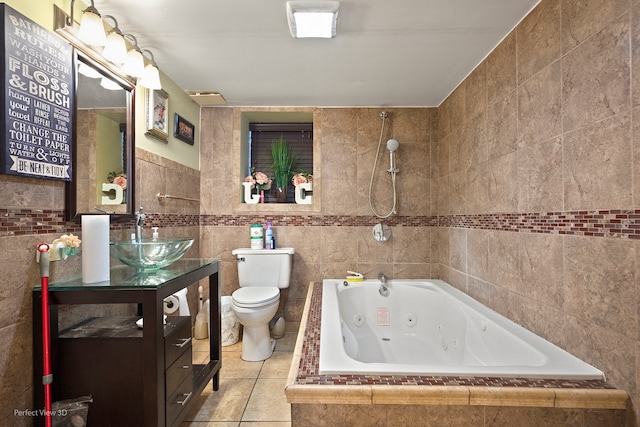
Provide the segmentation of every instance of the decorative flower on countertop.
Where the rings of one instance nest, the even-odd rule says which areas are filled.
[[[76,236],[72,234],[66,235],[67,234],[60,236],[60,240],[68,247],[79,247],[81,242],[81,240]]]
[[[123,173],[109,172],[108,177],[107,175],[108,182],[116,184],[125,189],[127,188],[127,177],[125,173]]]
[[[300,172],[298,173],[297,173],[293,176],[292,181],[293,185],[296,186],[305,183],[312,182],[314,177],[310,174],[305,172]]]
[[[252,167],[252,174],[245,178],[244,182],[250,182],[259,190],[269,190],[271,187],[272,181],[267,175],[262,172],[254,172]]]

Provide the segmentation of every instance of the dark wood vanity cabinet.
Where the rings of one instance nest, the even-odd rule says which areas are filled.
[[[142,330],[136,326],[137,317],[109,317],[105,318],[91,318],[61,332],[58,337],[59,373],[56,377],[59,383],[57,388],[62,396],[75,396],[92,395],[93,401],[90,405],[90,426],[112,426],[121,425],[134,426],[143,425],[143,389],[142,368],[145,362],[142,350]],[[193,372],[191,342],[191,317],[170,316],[164,328],[165,367],[165,416],[167,425],[171,426],[193,395]]]
[[[183,260],[169,267],[175,274],[163,274],[161,281],[158,276],[141,276],[133,270],[134,279],[126,275],[132,271],[112,271],[110,282],[102,286],[63,282],[54,283],[50,286],[52,363],[54,378],[52,388],[54,401],[88,395],[95,401],[89,405],[88,426],[178,426],[189,408],[211,379],[214,391],[218,389],[221,363],[219,261]],[[163,310],[162,299],[205,277],[209,277],[210,295],[210,358],[203,364],[193,364],[191,316],[168,316],[166,324],[162,324]],[[136,324],[139,316],[93,317],[60,331],[58,327],[58,306],[69,304],[104,304],[117,302],[137,302],[141,308],[145,326],[141,329]],[[43,387],[39,382],[42,373],[41,322],[41,288],[35,288],[34,294],[34,400],[36,408],[43,408]],[[43,418],[35,423],[42,425]]]

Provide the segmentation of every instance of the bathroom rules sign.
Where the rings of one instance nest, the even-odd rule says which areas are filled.
[[[70,181],[72,176],[72,135],[74,115],[74,81],[75,77],[72,47],[54,33],[45,29],[6,5],[0,2],[3,27],[2,47],[4,52],[2,70],[2,111],[0,117],[0,134],[2,138],[0,173],[16,175]]]

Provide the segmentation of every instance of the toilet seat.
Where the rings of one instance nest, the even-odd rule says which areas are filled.
[[[250,308],[253,307],[258,307],[266,305],[279,299],[280,292],[278,287],[242,287],[232,293],[232,299],[233,303],[240,307]]]

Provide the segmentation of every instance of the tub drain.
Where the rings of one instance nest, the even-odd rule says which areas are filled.
[[[392,339],[388,338],[384,337],[386,338],[382,338],[383,341],[389,341]]]

